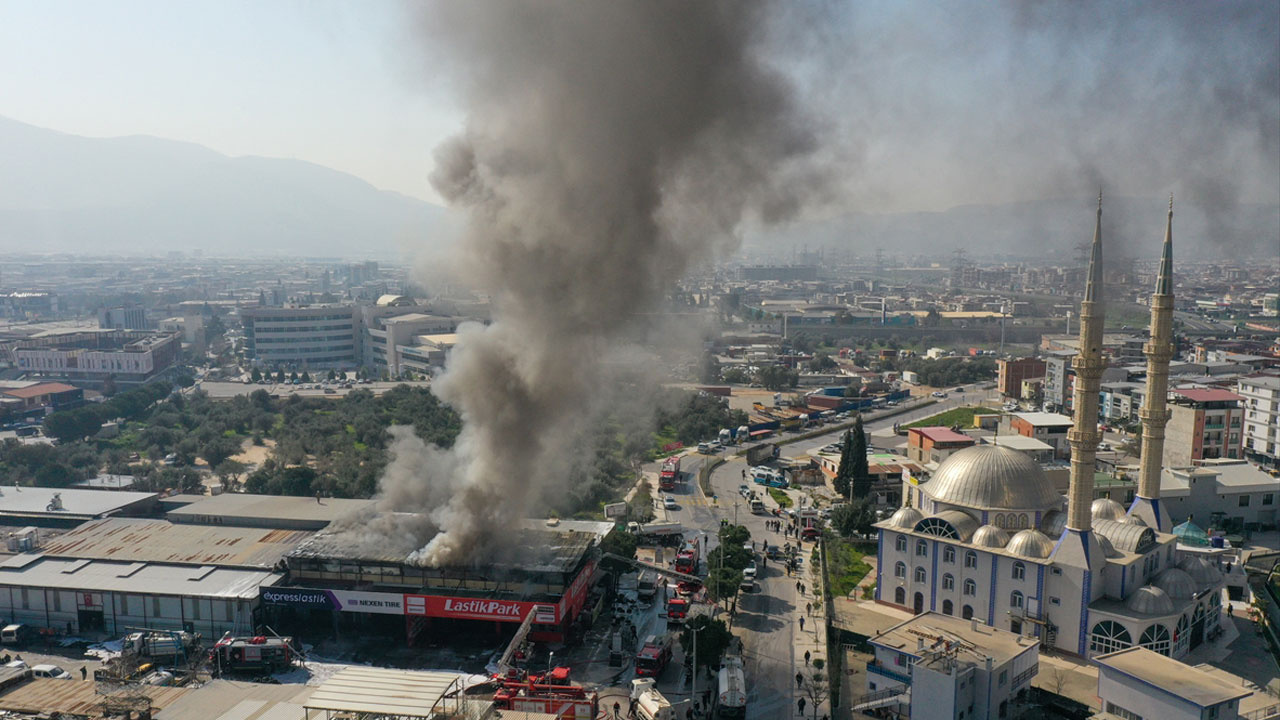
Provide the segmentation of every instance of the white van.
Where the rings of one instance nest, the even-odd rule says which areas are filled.
[[[58,679],[72,679],[71,674],[56,665],[48,664],[38,664],[31,668],[33,676],[37,678]]]

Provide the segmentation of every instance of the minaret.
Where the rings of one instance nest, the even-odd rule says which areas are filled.
[[[1067,437],[1072,450],[1071,460],[1067,528],[1086,533],[1091,530],[1091,510],[1094,482],[1096,447],[1100,439],[1097,427],[1100,381],[1105,365],[1101,355],[1102,340],[1105,315],[1101,234],[1102,195],[1099,191],[1097,215],[1086,288],[1080,311],[1079,350],[1072,364],[1076,374],[1074,389],[1074,425]]]
[[[1146,396],[1140,413],[1143,429],[1138,491],[1128,514],[1139,516],[1150,528],[1167,533],[1172,525],[1167,512],[1160,503],[1160,482],[1166,425],[1171,414],[1166,410],[1169,368],[1173,352],[1172,336],[1173,288],[1172,265],[1172,233],[1173,199],[1171,195],[1159,271],[1151,304],[1150,337],[1143,350],[1147,358]]]

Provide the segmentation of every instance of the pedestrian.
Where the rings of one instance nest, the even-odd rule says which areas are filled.
[[[613,709],[614,715],[615,720],[618,720],[620,713],[620,703],[616,701],[613,705]]]
[[[803,595],[805,594],[805,585],[802,583],[800,583],[799,590],[800,590],[800,594]]]
[[[803,697],[798,700],[798,707],[799,713],[803,716],[804,711],[806,703],[806,701]]]
[[[87,678],[87,673],[88,675],[87,669],[85,666],[81,666],[80,671],[82,677],[82,681],[86,680]]]
[[[797,684],[797,688],[802,687],[803,680],[803,676],[801,673],[797,673],[795,677]]]
[[[799,624],[801,631],[804,631],[805,619],[802,615],[799,620]],[[805,654],[806,658],[806,665],[809,658],[809,654],[807,650]]]
[[[805,650],[804,656],[805,666],[809,665],[811,657],[811,653],[809,650]],[[802,630],[803,628],[803,618],[801,618],[802,622]]]

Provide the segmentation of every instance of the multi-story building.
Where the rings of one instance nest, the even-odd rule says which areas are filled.
[[[132,305],[134,306],[108,307],[99,308],[97,313],[99,327],[106,329],[137,330],[147,329],[150,327],[147,323],[145,310],[142,306]]]
[[[1171,390],[1170,418],[1167,426],[1163,457],[1165,466],[1188,467],[1206,459],[1227,458],[1241,458],[1244,411],[1240,406],[1242,397],[1229,391],[1215,388],[1183,388]]]
[[[1046,371],[1046,364],[1043,359],[1028,357],[1016,359],[997,359],[997,387],[1000,393],[1006,397],[1020,398],[1022,394],[1022,381],[1045,377]]]
[[[1237,390],[1243,401],[1244,416],[1242,449],[1246,458],[1274,467],[1280,467],[1280,376],[1267,375],[1242,378],[1238,381]]]
[[[910,619],[872,638],[869,643],[874,649],[875,659],[867,665],[867,694],[854,709],[896,708],[899,714],[917,720],[962,720],[1009,717],[1010,701],[1030,686],[1038,671],[1038,643],[1030,638],[982,624],[975,620],[963,620],[947,615],[929,612]]]
[[[1038,412],[1014,413],[1009,420],[1010,429],[1017,434],[1039,440],[1053,447],[1055,458],[1062,459],[1068,457],[1071,452],[1066,437],[1073,422],[1071,418],[1061,414]]]
[[[13,352],[16,367],[30,374],[89,384],[100,384],[110,376],[118,384],[135,384],[149,381],[173,365],[180,351],[180,336],[176,334],[129,330],[81,330],[47,335],[19,342]]]
[[[1070,412],[1074,383],[1074,371],[1071,366],[1071,361],[1075,354],[1074,351],[1061,350],[1045,352],[1045,363],[1044,406],[1049,410]]]
[[[419,312],[403,312],[399,314],[375,313],[369,312],[379,308],[366,308],[364,313],[363,346],[362,364],[380,370],[384,369],[392,376],[398,376],[407,370],[429,373],[433,367],[440,367],[443,363],[443,355],[434,344],[423,338],[451,334],[457,330],[458,318],[433,315]]]
[[[921,427],[908,429],[908,458],[922,464],[941,462],[957,451],[973,446],[976,442],[973,438],[945,427]]]
[[[259,363],[270,366],[294,366],[313,369],[356,366],[359,356],[360,322],[356,307],[351,305],[327,305],[246,308],[240,312],[244,329],[246,354]]]
[[[0,420],[17,419],[39,419],[49,412],[72,409],[83,404],[83,390],[63,383],[53,383],[22,381],[10,382],[0,381]]]

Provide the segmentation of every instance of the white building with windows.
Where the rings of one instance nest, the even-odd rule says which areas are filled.
[[[1038,644],[1034,639],[980,624],[976,619],[967,621],[935,613],[925,613],[904,622],[869,640],[876,658],[867,666],[867,695],[855,704],[854,710],[893,708],[915,720],[971,720],[1009,717],[1011,704],[1026,692],[1039,670]]]
[[[1280,718],[1280,704],[1271,696],[1236,676],[1206,665],[1190,666],[1142,648],[1133,647],[1098,657],[1094,661],[1099,669],[1097,694],[1103,711],[1096,718],[1124,720],[1234,720],[1241,717],[1260,718]]]
[[[1237,392],[1243,399],[1242,405],[1244,409],[1243,450],[1246,457],[1273,467],[1280,468],[1280,376],[1264,375],[1241,378],[1237,385]]]

